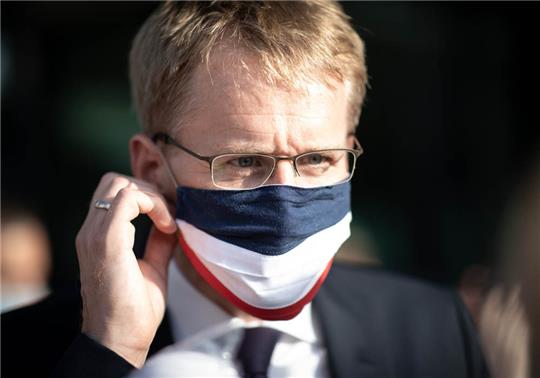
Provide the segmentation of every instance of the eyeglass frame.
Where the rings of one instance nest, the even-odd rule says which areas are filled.
[[[216,187],[231,190],[235,190],[217,185],[214,179],[213,168],[213,164],[214,160],[220,157],[228,155],[243,155],[260,156],[272,158],[274,162],[272,169],[266,179],[261,184],[249,189],[254,189],[263,186],[273,174],[279,161],[287,160],[292,162],[294,170],[298,177],[302,177],[299,172],[296,163],[298,158],[313,153],[331,151],[344,151],[352,153],[354,156],[353,166],[347,179],[342,181],[341,183],[346,182],[352,179],[356,166],[357,159],[363,154],[364,150],[360,144],[354,133],[349,133],[348,136],[353,138],[355,145],[355,149],[341,148],[335,148],[309,151],[298,154],[294,156],[283,156],[261,153],[252,153],[248,152],[244,153],[223,153],[214,155],[204,156],[197,153],[184,146],[179,143],[169,135],[163,132],[155,132],[151,138],[154,143],[156,143],[160,140],[166,144],[175,146],[195,158],[202,161],[206,161],[209,165],[212,182]]]

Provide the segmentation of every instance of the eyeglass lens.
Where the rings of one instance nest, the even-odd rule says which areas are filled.
[[[212,177],[215,184],[220,187],[228,189],[249,189],[263,185],[272,174],[277,160],[270,156],[254,154],[226,154],[215,158],[212,163]],[[345,150],[327,150],[307,153],[297,157],[295,163],[298,174],[293,185],[304,187],[310,187],[332,185],[349,179],[352,175],[356,158],[353,152]]]

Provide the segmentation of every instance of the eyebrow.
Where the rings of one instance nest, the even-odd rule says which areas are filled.
[[[246,142],[242,142],[231,144],[219,144],[215,145],[213,149],[215,153],[212,154],[214,155],[226,153],[263,153],[261,154],[268,153],[260,149],[260,148],[256,143],[250,142],[244,141]]]
[[[217,145],[215,148],[216,153],[211,154],[213,155],[226,154],[228,153],[235,154],[268,154],[272,155],[275,154],[275,151],[270,151],[261,149],[256,143],[245,141],[247,142],[236,143],[233,145]],[[309,152],[322,150],[348,148],[345,146],[323,145],[321,146],[309,146],[302,151],[297,153],[300,154]]]

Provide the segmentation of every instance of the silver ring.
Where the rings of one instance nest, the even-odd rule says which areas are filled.
[[[95,208],[109,210],[112,204],[108,201],[104,200],[97,199],[99,200],[96,200],[95,205],[94,203]]]

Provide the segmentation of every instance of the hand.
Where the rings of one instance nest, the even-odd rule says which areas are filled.
[[[177,243],[175,238],[176,224],[167,207],[165,200],[153,185],[133,178],[109,172],[101,180],[94,194],[87,217],[75,240],[80,270],[83,317],[82,331],[95,340],[118,354],[136,367],[141,367],[144,363],[151,343],[164,315],[166,305],[168,264]],[[154,224],[148,238],[144,258],[138,261],[133,252],[135,229],[131,221],[141,214],[147,214]],[[109,210],[94,208],[97,199],[109,201],[112,205]]]

